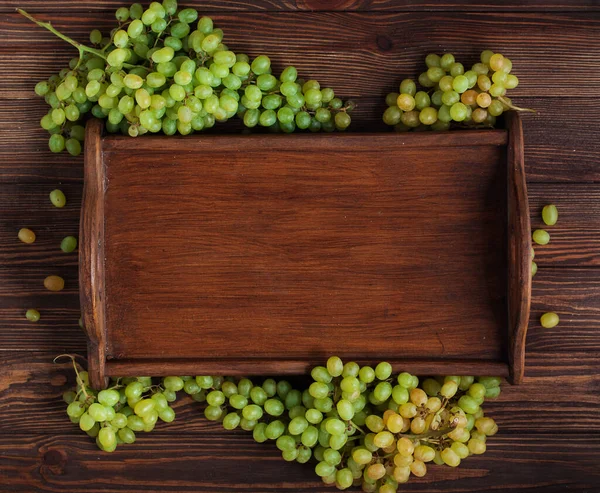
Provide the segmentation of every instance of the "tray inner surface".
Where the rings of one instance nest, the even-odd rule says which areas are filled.
[[[313,149],[304,138],[272,151],[263,139],[242,137],[229,148],[215,149],[232,141],[213,138],[182,141],[181,151],[157,150],[137,156],[123,146],[108,147],[103,156],[106,169],[105,218],[105,310],[109,359],[164,358],[285,358],[315,360],[334,354],[355,357],[505,361],[507,352],[506,261],[506,159],[504,146],[416,147],[391,146],[377,149],[351,145]]]

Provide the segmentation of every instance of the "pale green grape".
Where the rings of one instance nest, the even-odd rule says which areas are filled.
[[[549,243],[550,241],[550,236],[548,232],[544,230],[540,229],[536,229],[533,233],[532,237],[534,242],[540,245],[545,245]]]
[[[555,225],[558,219],[558,211],[556,205],[545,205],[542,210],[542,218],[545,224],[550,226]]]
[[[554,312],[549,312],[543,314],[540,319],[540,322],[543,328],[552,328],[558,325],[559,321],[559,316]]]

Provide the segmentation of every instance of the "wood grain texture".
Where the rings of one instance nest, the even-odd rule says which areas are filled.
[[[446,0],[440,1],[428,0],[323,0],[232,0],[225,2],[221,0],[207,0],[199,6],[191,2],[179,2],[184,6],[192,6],[203,12],[219,12],[228,11],[251,12],[318,11],[353,11],[376,12],[466,11],[471,12],[509,12],[513,11],[536,12],[555,11],[559,12],[596,11],[600,9],[596,0],[529,0],[525,3],[514,0],[499,2],[490,1],[484,2],[473,0]],[[104,0],[100,2],[85,0],[75,3],[68,0],[55,0],[50,4],[43,0],[6,0],[0,7],[0,13],[11,13],[17,8],[29,9],[32,11],[52,13],[68,7],[70,12],[111,14],[118,8],[128,3],[117,0]]]
[[[250,55],[269,54],[277,71],[292,63],[305,78],[318,78],[324,86],[333,86],[338,94],[348,97],[384,96],[386,92],[396,90],[400,80],[406,77],[417,77],[424,69],[424,58],[427,53],[447,49],[466,65],[479,61],[480,50],[487,48],[506,54],[513,62],[514,72],[520,79],[519,87],[510,93],[511,97],[538,97],[559,94],[563,97],[598,97],[596,89],[600,81],[600,41],[595,34],[600,27],[600,20],[584,13],[513,13],[497,14],[443,12],[424,15],[416,13],[296,12],[280,13],[273,17],[251,12],[242,15],[224,12],[214,16],[215,24],[225,31],[224,41],[235,51]],[[0,63],[14,67],[3,80],[3,97],[21,97],[31,88],[38,77],[48,77],[63,67],[76,52],[59,39],[18,14],[7,14],[0,21],[0,40],[5,48],[0,55]],[[85,16],[65,12],[44,15],[44,19],[80,42],[87,42],[90,31],[95,27],[109,32],[115,25],[111,16]],[[572,74],[582,71],[587,75],[577,79],[577,90],[573,91]],[[36,56],[35,71],[25,60],[34,49]],[[289,34],[300,27],[303,33],[290,42]]]
[[[551,239],[549,244],[543,246],[534,244],[535,254],[535,261],[539,267],[571,266],[592,267],[600,267],[600,187],[596,185],[589,185],[571,184],[567,187],[553,184],[540,184],[534,183],[529,186],[529,198],[532,229],[544,229],[549,232]],[[553,226],[548,226],[542,221],[541,212],[544,206],[552,203],[557,206],[559,213],[558,222]]]
[[[79,289],[83,326],[88,338],[88,368],[91,385],[95,388],[104,388],[108,382],[105,373],[106,349],[107,349],[105,313],[106,300],[105,269],[105,249],[106,245],[105,228],[105,196],[107,183],[102,155],[103,152],[101,138],[103,123],[93,118],[86,124],[85,145],[85,172],[80,221],[79,276]]]
[[[506,175],[516,176],[512,183],[520,190],[510,219],[521,226],[514,231],[520,245],[511,261],[515,280],[522,288],[514,320],[527,322],[529,299],[529,229],[519,119],[515,117],[507,163],[505,131],[454,132],[395,135],[300,136],[172,138],[157,146],[157,139],[137,140],[106,136],[101,151],[86,156],[86,175],[95,177],[89,185],[96,190],[105,181],[104,222],[82,223],[82,233],[104,248],[104,254],[80,249],[80,281],[85,322],[98,341],[106,331],[106,354],[111,364],[121,362],[110,374],[190,372],[178,360],[195,360],[195,373],[214,372],[209,362],[223,358],[239,373],[297,372],[286,359],[316,363],[332,352],[346,359],[381,357],[415,372],[434,372],[444,360],[481,363],[465,372],[506,374],[495,365],[486,368],[483,362],[508,363],[507,334],[512,329],[518,342],[510,351],[521,376],[525,325],[519,321],[509,330],[506,317]],[[83,216],[101,217],[102,195],[95,193],[88,204],[84,197]],[[90,304],[90,285],[105,295],[99,310]],[[106,275],[89,273],[89,264],[104,262]],[[226,155],[212,151],[225,145],[231,151]],[[197,160],[202,155],[211,165]],[[372,339],[367,351],[363,342]]]
[[[47,349],[61,353],[63,347],[81,352],[85,350],[83,332],[76,323],[80,315],[78,291],[71,288],[77,284],[77,271],[73,269],[58,271],[66,280],[66,290],[60,293],[52,293],[43,288],[43,279],[50,271],[43,269],[29,269],[17,275],[9,275],[9,269],[2,269],[0,273],[0,317],[4,322],[0,335],[0,350],[19,350],[38,351]],[[600,272],[594,268],[562,268],[540,267],[532,283],[532,302],[526,353],[547,351],[566,359],[571,351],[588,351],[593,354],[600,349],[598,334],[600,330]],[[556,310],[562,319],[560,325],[553,329],[542,329],[538,319],[545,311]],[[26,321],[22,315],[30,307],[38,307],[43,317],[37,325]],[[47,326],[44,320],[47,314],[54,321],[51,326]],[[534,370],[526,359],[526,373]]]
[[[523,115],[525,147],[525,167],[528,182],[600,182],[600,142],[596,135],[595,127],[587,122],[593,117],[593,109],[600,104],[600,99],[589,99],[531,98],[515,98],[518,104],[536,109],[540,113]],[[39,120],[45,113],[46,107],[42,100],[31,96],[33,84],[28,84],[20,100],[0,100],[5,111],[0,113],[0,183],[72,183],[81,182],[83,178],[83,157],[74,158],[64,153],[57,155],[47,151],[48,133],[39,127]],[[348,132],[370,131],[385,132],[392,131],[380,120],[386,105],[382,97],[366,96],[356,99],[358,105],[353,114],[353,122]],[[212,133],[239,133],[242,127],[234,120],[225,124],[217,125]],[[10,114],[22,111],[29,116],[16,127]],[[19,156],[19,165],[15,166],[13,160],[16,152]],[[325,69],[319,67],[316,77]],[[402,77],[401,72],[397,72],[397,81]],[[337,89],[337,82],[331,83]],[[561,118],[557,119],[555,114],[560,114]]]
[[[26,268],[73,267],[77,265],[77,253],[65,254],[60,249],[60,241],[67,235],[78,236],[79,212],[83,185],[79,182],[61,182],[56,180],[40,183],[3,183],[0,198],[0,208],[3,212],[3,219],[0,223],[0,257],[14,269]],[[532,228],[544,228],[551,234],[551,242],[544,246],[534,245],[536,252],[535,260],[539,267],[549,266],[590,267],[600,265],[600,188],[594,184],[556,184],[531,182],[527,183]],[[541,219],[541,208],[553,202],[559,208],[559,219],[556,225],[548,228]],[[48,197],[49,192],[57,187],[64,191],[68,204],[60,210],[52,206]],[[35,244],[26,245],[18,240],[17,234],[20,227],[28,227],[37,233]]]
[[[530,255],[531,249],[530,222],[526,180],[524,166],[523,131],[519,114],[514,112],[508,112],[505,117],[509,139],[506,153],[507,165],[507,237],[508,241],[507,250],[508,261],[507,296],[509,331],[508,345],[510,383],[519,384],[523,381],[526,337],[530,311],[531,293],[531,266]]]
[[[600,361],[590,352],[573,350],[567,354],[556,355],[547,351],[537,351],[529,349],[527,355],[527,371],[522,385],[514,386],[504,384],[499,399],[486,401],[485,412],[498,421],[502,434],[540,433],[575,434],[579,432],[600,433],[600,423],[597,419],[597,409],[600,404]],[[55,435],[70,435],[84,438],[78,427],[69,422],[65,413],[66,406],[60,395],[75,384],[71,365],[51,363],[57,353],[48,351],[27,353],[16,351],[0,352],[0,363],[11,370],[0,378],[0,408],[3,418],[0,422],[0,435],[46,434]],[[203,416],[203,406],[183,395],[175,402],[176,420],[170,424],[160,424],[150,435],[142,434],[141,441],[156,434],[190,433],[203,434],[209,436],[226,435],[221,424],[206,420]],[[309,381],[305,378],[292,378],[291,382],[303,389]],[[555,388],[558,382],[563,382],[568,391],[552,393],[550,389]],[[80,347],[85,352],[85,343]],[[72,351],[77,355],[84,352]]]
[[[412,481],[402,490],[453,493],[475,492],[598,493],[600,364],[600,270],[598,266],[598,188],[600,181],[600,129],[595,123],[600,83],[598,30],[600,3],[596,0],[538,0],[495,2],[468,0],[318,0],[236,0],[230,1],[208,0],[200,7],[225,28],[226,41],[235,49],[270,54],[278,67],[290,62],[300,66],[302,74],[332,85],[339,95],[357,99],[351,131],[386,131],[381,121],[384,93],[394,89],[401,78],[417,75],[427,51],[445,48],[472,59],[482,47],[503,50],[512,58],[522,85],[510,94],[520,106],[537,108],[539,114],[524,117],[525,161],[533,227],[538,225],[541,205],[556,201],[560,214],[559,223],[550,230],[552,242],[536,251],[539,270],[534,282],[524,384],[505,388],[500,398],[486,406],[502,427],[483,458],[465,461],[456,471],[430,472],[424,480]],[[123,3],[117,0],[7,0],[0,3],[0,60],[5,68],[0,91],[0,411],[0,491],[14,493],[87,491],[251,493],[282,492],[322,493],[333,491],[316,483],[312,467],[284,463],[272,447],[252,444],[245,434],[228,432],[202,418],[200,408],[184,399],[177,406],[177,421],[140,438],[139,443],[111,455],[101,454],[76,427],[67,422],[60,396],[74,378],[65,366],[51,364],[52,357],[63,351],[85,353],[85,338],[76,321],[79,313],[76,270],[73,261],[57,249],[61,237],[77,231],[78,217],[72,198],[81,193],[84,159],[48,153],[46,133],[37,127],[45,106],[31,94],[36,81],[58,71],[74,53],[71,48],[13,13],[16,5],[38,13],[84,42],[91,27],[112,27],[114,9]],[[48,273],[59,273],[67,278],[67,290],[51,294],[40,284]],[[70,202],[64,210],[48,209],[48,192],[60,184]],[[39,229],[36,245],[15,244],[17,228],[27,224]],[[539,327],[539,315],[552,308],[561,314],[561,325],[550,330]],[[22,319],[25,308],[39,306],[43,318],[35,325]],[[298,9],[363,9],[362,13],[312,13]],[[216,132],[239,132],[237,125],[218,126]]]
[[[274,446],[254,444],[251,438],[240,433],[231,432],[210,436],[179,434],[173,439],[153,433],[130,446],[130,452],[101,453],[86,437],[35,435],[0,438],[0,474],[11,478],[11,492],[31,492],[32,487],[41,492],[81,492],[81,485],[85,483],[85,490],[94,493],[107,491],[148,492],[265,493],[269,492],[328,493],[334,490],[317,481],[311,464],[284,463]],[[594,492],[600,478],[596,458],[600,450],[599,435],[573,436],[523,433],[518,435],[496,435],[488,441],[486,455],[469,457],[456,469],[431,464],[425,478],[412,478],[402,491],[445,492],[485,491],[482,485],[501,493],[513,493],[516,485],[527,485],[527,491],[557,493],[565,491]],[[231,483],[232,470],[245,479],[237,483]],[[118,471],[118,481],[106,475],[107,471]],[[506,463],[512,464],[510,474],[506,473]],[[9,446],[10,454],[2,454]],[[198,466],[209,463],[210,467]]]

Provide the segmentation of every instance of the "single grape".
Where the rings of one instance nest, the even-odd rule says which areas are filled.
[[[540,245],[545,245],[549,243],[550,241],[550,236],[548,232],[544,230],[540,229],[536,229],[533,233],[532,237],[534,242]]]
[[[18,233],[18,237],[23,243],[30,244],[35,242],[36,238],[36,237],[35,233],[31,230],[27,228],[21,228]]]
[[[411,111],[415,106],[415,101],[414,97],[409,94],[406,94],[402,93],[398,96],[397,100],[397,104],[399,108],[403,111]]]
[[[61,291],[64,287],[64,283],[65,285],[64,279],[60,277],[55,275],[51,275],[44,279],[44,285],[48,290],[56,292]]]
[[[39,321],[40,317],[40,314],[38,310],[32,309],[28,309],[25,315],[27,320],[32,321],[30,322],[35,322]]]
[[[556,205],[545,205],[542,210],[542,218],[545,224],[550,226],[555,225],[558,219],[558,211]]]
[[[559,321],[559,316],[554,312],[547,312],[542,315],[540,319],[540,322],[543,328],[552,328],[558,325]]]

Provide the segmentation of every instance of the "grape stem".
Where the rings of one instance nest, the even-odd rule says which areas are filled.
[[[506,106],[513,110],[517,111],[526,112],[537,113],[537,111],[533,109],[526,108],[522,108],[514,105],[512,103],[501,96],[500,95],[497,99],[501,102]]]
[[[81,383],[80,390],[77,394],[78,396],[81,391],[86,397],[86,400],[90,399],[91,396],[87,393],[85,389],[85,385],[83,381],[80,377],[79,372],[77,368],[77,364],[75,360],[75,356],[68,354],[62,354],[55,357],[53,361],[55,363],[57,363],[57,360],[65,357],[70,359],[72,363],[77,378]]]
[[[55,35],[73,46],[78,49],[81,58],[86,51],[99,57],[106,60],[106,56],[101,51],[91,48],[76,41],[63,34],[57,30],[48,22],[44,22],[38,20],[23,9],[17,9],[18,12],[39,26],[44,28],[51,32]]]
[[[61,39],[75,47],[79,53],[79,61],[77,67],[81,63],[84,53],[87,52],[99,57],[106,61],[107,61],[107,55],[103,52],[106,47],[102,50],[99,50],[89,47],[74,40],[63,34],[52,26],[51,23],[38,20],[23,9],[17,9],[18,12],[39,26],[48,30]],[[139,66],[123,63],[122,66],[129,69],[138,67]]]

